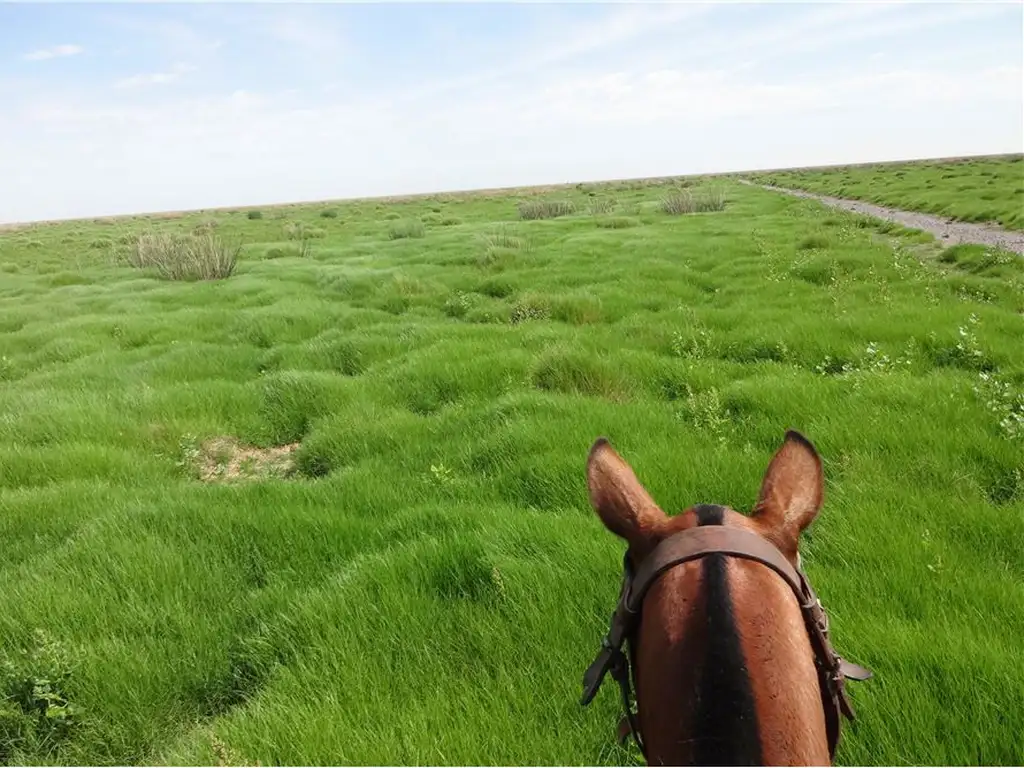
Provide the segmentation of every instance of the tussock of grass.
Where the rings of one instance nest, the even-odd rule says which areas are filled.
[[[828,248],[830,243],[827,237],[821,234],[811,234],[802,238],[797,245],[797,248],[801,250],[823,250]]]
[[[576,212],[576,205],[570,200],[531,200],[520,202],[517,207],[519,218],[523,220],[534,220],[551,219],[571,215]]]
[[[138,268],[155,268],[164,279],[189,281],[225,279],[233,275],[241,248],[241,244],[228,245],[219,237],[211,233],[184,235],[172,233],[139,234],[128,248],[126,258],[129,265]]]
[[[1024,273],[1024,258],[1014,253],[995,248],[971,244],[961,244],[944,249],[937,258],[941,263],[953,265],[956,269],[970,274],[983,275],[990,277],[1010,277]]]
[[[503,225],[487,230],[479,236],[480,243],[485,250],[498,249],[519,250],[525,247],[529,250],[529,239],[521,233],[519,229]]]
[[[265,256],[268,259],[274,259],[294,257],[297,258],[306,258],[309,254],[309,249],[307,243],[303,243],[298,245],[292,245],[285,247],[276,246],[267,249]]]
[[[638,226],[642,223],[636,218],[627,216],[611,216],[607,217],[597,217],[596,222],[598,227],[609,229],[624,229]]]
[[[696,193],[686,189],[674,192],[662,199],[660,207],[663,213],[674,215],[713,212],[724,210],[726,202],[724,191],[716,189],[699,189]]]
[[[482,294],[495,298],[504,298],[512,295],[515,291],[515,287],[509,280],[496,277],[483,281],[477,289]]]
[[[561,393],[613,399],[621,399],[626,393],[628,388],[625,377],[609,362],[590,353],[559,348],[544,353],[536,362],[531,372],[531,380],[538,389]]]
[[[211,233],[219,227],[220,223],[214,219],[209,219],[196,224],[193,228],[192,233],[195,235],[203,235]]]
[[[287,239],[292,240],[298,240],[302,241],[306,240],[323,238],[326,233],[322,228],[314,227],[308,225],[303,222],[289,222],[284,225],[283,230]]]
[[[409,238],[421,238],[425,236],[426,232],[424,223],[419,219],[408,219],[393,224],[389,227],[388,232],[389,239],[393,240]]]
[[[595,216],[600,216],[609,214],[615,210],[617,204],[615,198],[596,198],[591,201],[589,209],[591,214]]]

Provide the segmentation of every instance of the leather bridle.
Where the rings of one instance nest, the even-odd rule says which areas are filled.
[[[770,568],[786,582],[797,598],[814,654],[825,717],[830,759],[834,757],[839,740],[840,713],[852,721],[855,716],[845,691],[845,679],[864,680],[873,677],[870,670],[842,659],[834,650],[829,639],[829,622],[823,607],[802,570],[793,566],[779,550],[764,538],[745,529],[717,525],[695,527],[674,534],[661,541],[633,572],[628,553],[623,557],[624,576],[618,604],[612,616],[609,632],[602,639],[600,652],[584,674],[581,704],[586,707],[593,699],[609,671],[620,687],[625,715],[619,729],[620,738],[631,732],[642,754],[647,758],[643,740],[632,705],[630,666],[642,603],[648,590],[658,577],[671,568],[711,554],[719,554],[752,560]],[[701,505],[698,509],[723,511],[719,505]],[[628,658],[621,648],[627,641],[631,650]]]

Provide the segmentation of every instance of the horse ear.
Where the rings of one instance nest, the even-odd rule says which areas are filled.
[[[763,527],[765,535],[791,560],[797,559],[800,534],[816,517],[822,506],[824,495],[824,478],[821,460],[813,444],[797,431],[788,430],[783,443],[770,462],[763,479],[757,504],[753,516]]]
[[[654,544],[660,525],[668,518],[643,487],[628,464],[624,461],[605,438],[599,438],[591,448],[587,461],[587,480],[590,500],[602,522],[609,530],[627,541],[631,548],[642,553]]]

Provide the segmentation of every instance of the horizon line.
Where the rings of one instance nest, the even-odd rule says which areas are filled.
[[[203,213],[256,210],[262,208],[274,209],[305,206],[379,201],[404,202],[441,195],[464,197],[476,195],[492,195],[520,193],[535,190],[558,190],[584,184],[604,185],[633,182],[663,182],[676,179],[733,177],[756,173],[828,170],[920,163],[939,163],[962,162],[984,159],[1004,159],[1024,157],[1023,151],[932,157],[917,157],[801,166],[767,167],[699,173],[685,173],[650,176],[592,179],[557,182],[540,182],[536,184],[454,189],[443,189],[421,192],[283,201],[241,205],[229,205],[188,209],[169,209],[117,214],[102,214],[50,219],[0,222],[0,231],[11,231],[27,227],[101,220],[118,220],[166,216],[184,216]]]

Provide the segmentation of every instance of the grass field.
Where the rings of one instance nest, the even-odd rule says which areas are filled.
[[[1024,155],[993,158],[973,158],[944,162],[915,162],[869,166],[775,172],[749,175],[751,179],[759,182],[851,199],[857,199],[907,210],[929,213],[969,222],[995,222],[1009,229],[1024,230]]]
[[[611,682],[587,710],[578,705],[580,686],[618,594],[622,545],[598,521],[587,501],[583,462],[594,438],[606,434],[667,511],[711,500],[749,510],[768,460],[789,426],[812,438],[826,462],[825,509],[803,543],[804,566],[830,612],[836,648],[875,671],[875,680],[850,686],[858,720],[846,728],[837,761],[846,764],[1019,764],[1024,758],[1024,310],[1024,268],[1019,257],[965,245],[942,252],[927,236],[728,180],[584,185],[534,196],[434,196],[402,202],[367,201],[27,227],[0,235],[0,757],[2,763],[621,764],[638,758],[613,742],[620,704]],[[187,282],[124,262],[124,248],[141,231],[188,232],[196,228],[245,243],[227,279]],[[670,215],[660,205],[684,183],[723,192],[724,210]],[[949,199],[968,206],[1018,165],[950,180]],[[565,216],[520,220],[555,208],[569,200]]]

